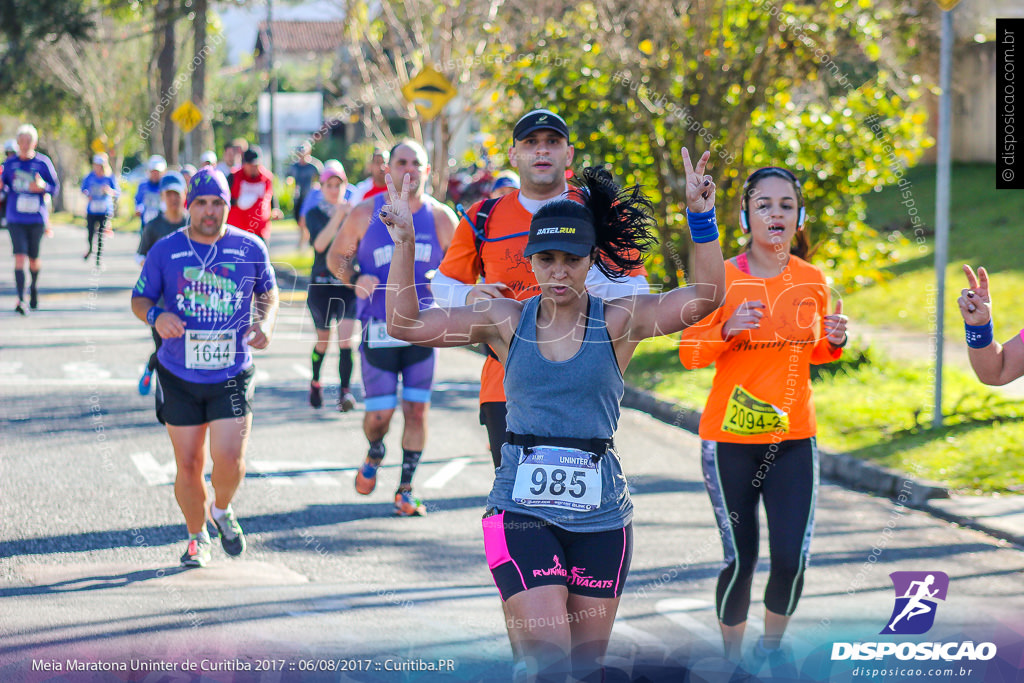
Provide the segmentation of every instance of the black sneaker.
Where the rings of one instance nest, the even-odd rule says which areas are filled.
[[[311,381],[309,395],[309,403],[313,408],[318,409],[322,406],[323,402],[322,395],[322,389],[319,382]]]
[[[229,507],[225,512],[224,516],[219,519],[212,514],[212,508],[210,512],[210,518],[216,528],[221,540],[222,547],[227,554],[233,556],[238,556],[245,550],[246,546],[244,535],[242,530],[235,517],[233,510]]]
[[[195,567],[204,567],[211,561],[211,543],[209,537],[204,533],[203,535],[189,539],[185,552],[181,557],[181,566],[190,568]]]
[[[27,316],[28,314],[27,310],[26,310],[23,302],[19,300],[15,308],[16,312],[23,316]]]

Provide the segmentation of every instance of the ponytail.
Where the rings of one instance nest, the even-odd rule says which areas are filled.
[[[644,255],[658,240],[651,231],[654,221],[652,204],[639,185],[623,188],[616,184],[610,172],[602,167],[584,167],[578,177],[573,177],[570,195],[583,203],[570,202],[586,210],[594,226],[597,255],[596,264],[599,270],[610,279],[620,279],[630,275],[643,265]]]

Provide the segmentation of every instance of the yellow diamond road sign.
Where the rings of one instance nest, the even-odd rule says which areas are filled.
[[[187,101],[172,111],[171,120],[178,125],[184,133],[188,133],[196,127],[203,119],[203,115],[191,101]]]
[[[93,140],[90,146],[91,150],[96,154],[105,153],[106,150],[105,143],[106,138],[105,137],[98,137]]]
[[[959,5],[960,0],[935,0],[936,4],[944,11],[949,11],[953,9],[958,3]]]
[[[427,66],[414,77],[401,89],[402,93],[406,100],[414,104],[422,119],[428,121],[436,117],[447,103],[457,94],[452,84],[438,71],[432,67]]]

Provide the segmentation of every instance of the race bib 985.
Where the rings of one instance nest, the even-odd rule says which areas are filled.
[[[512,495],[513,501],[526,506],[559,508],[580,511],[590,511],[599,508],[602,492],[602,482],[598,463],[593,462],[591,453],[577,449],[546,446],[537,446],[524,456],[519,464]]]

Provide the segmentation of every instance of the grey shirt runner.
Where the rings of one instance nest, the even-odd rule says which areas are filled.
[[[603,300],[590,296],[587,328],[579,351],[569,360],[560,362],[550,361],[541,354],[536,335],[540,296],[526,300],[506,361],[504,384],[508,408],[507,427],[514,434],[584,439],[611,439],[617,427],[624,384],[605,321]],[[524,505],[513,500],[513,491],[524,448],[506,443],[502,448],[502,460],[486,507],[537,517],[566,530],[576,532],[598,532],[622,528],[631,521],[633,508],[617,454],[610,450],[598,461],[602,492],[598,508],[586,512],[558,508]]]

